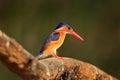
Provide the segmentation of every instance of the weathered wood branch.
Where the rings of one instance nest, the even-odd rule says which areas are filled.
[[[88,63],[73,59],[69,58],[64,58],[64,60],[62,60],[54,58],[50,58],[39,60],[38,60],[28,52],[19,44],[13,39],[9,37],[4,33],[0,31],[0,61],[13,72],[17,74],[19,76],[24,80],[117,80],[117,79],[106,73],[93,65],[92,65]]]

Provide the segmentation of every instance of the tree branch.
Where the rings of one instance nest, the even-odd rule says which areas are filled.
[[[106,73],[93,65],[77,60],[70,58],[64,58],[64,60],[62,60],[54,58],[50,58],[39,60],[38,60],[28,52],[19,44],[13,39],[8,37],[6,34],[0,31],[0,61],[13,72],[17,74],[19,76],[24,80],[117,80],[117,79]]]

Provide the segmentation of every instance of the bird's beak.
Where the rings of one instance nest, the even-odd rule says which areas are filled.
[[[84,39],[75,32],[73,30],[69,32],[71,33],[70,34],[80,40],[84,41]]]

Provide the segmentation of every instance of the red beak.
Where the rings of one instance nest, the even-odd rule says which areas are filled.
[[[84,41],[84,39],[75,32],[74,31],[70,31],[70,34],[79,39],[80,40]]]

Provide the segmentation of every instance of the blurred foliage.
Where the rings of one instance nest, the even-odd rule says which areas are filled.
[[[54,29],[57,24],[62,21],[63,22],[69,23],[77,33],[81,35],[85,40],[86,41],[82,42],[68,35],[63,45],[58,51],[59,55],[74,58],[94,64],[108,73],[118,78],[120,78],[120,29],[120,0],[67,0],[52,0],[48,1],[44,0],[0,0],[0,29],[6,33],[10,36],[14,38],[26,48],[29,52],[33,53],[33,55],[37,55],[44,40]],[[18,76],[9,71],[6,67],[1,64],[0,65],[0,80],[20,80]]]

